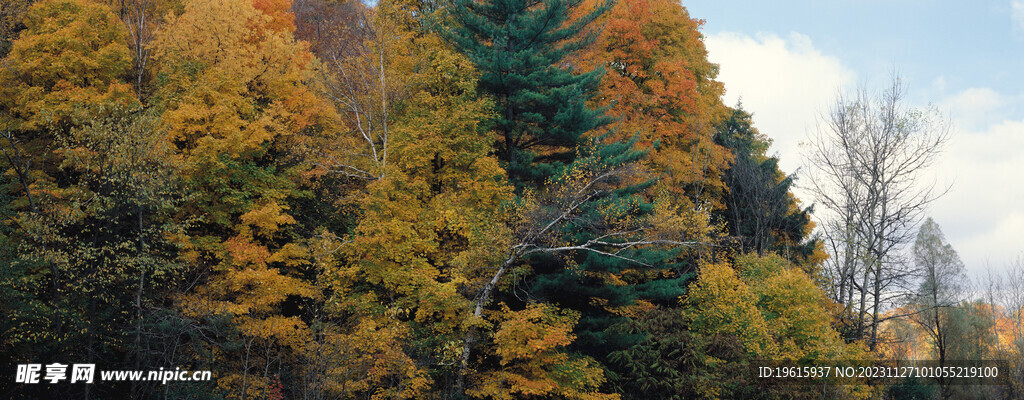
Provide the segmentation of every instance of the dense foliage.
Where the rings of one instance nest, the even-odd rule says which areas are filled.
[[[708,61],[698,21],[673,0],[493,0],[345,2],[323,0],[15,0],[0,7],[0,149],[5,157],[0,182],[0,356],[7,371],[26,363],[96,363],[98,370],[210,370],[214,380],[166,383],[139,381],[26,385],[3,380],[0,395],[13,398],[397,398],[478,399],[813,398],[823,394],[863,398],[882,389],[767,386],[746,374],[757,360],[827,361],[872,358],[861,343],[846,341],[834,327],[837,310],[821,288],[822,245],[810,235],[815,225],[790,190],[794,178],[781,172],[746,112],[722,105],[716,66]]]

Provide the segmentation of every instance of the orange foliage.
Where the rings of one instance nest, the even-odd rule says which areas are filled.
[[[717,67],[709,62],[699,29],[703,21],[692,19],[678,2],[667,0],[624,0],[618,2],[606,17],[606,26],[596,42],[585,53],[580,61],[587,68],[603,66],[607,72],[602,80],[600,92],[595,98],[599,106],[609,107],[609,113],[622,119],[616,128],[621,139],[641,134],[641,145],[654,149],[647,164],[662,177],[662,184],[674,193],[684,193],[695,185],[704,187],[700,200],[719,201],[714,197],[725,189],[719,176],[732,159],[727,150],[714,143],[715,125],[726,114],[720,99],[724,89],[721,83],[716,81]]]
[[[264,28],[272,31],[290,33],[294,33],[296,29],[294,15],[291,11],[292,0],[252,0],[253,7],[269,17],[270,21],[266,23]]]

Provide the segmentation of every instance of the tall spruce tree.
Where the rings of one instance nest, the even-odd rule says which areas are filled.
[[[578,12],[583,0],[490,0],[482,2],[471,0],[455,0],[450,10],[455,26],[446,32],[448,39],[475,64],[481,73],[479,84],[481,89],[495,97],[497,112],[493,127],[499,134],[497,149],[511,180],[519,187],[541,184],[574,159],[576,147],[584,133],[607,124],[613,119],[605,116],[602,109],[591,109],[586,103],[598,89],[603,69],[582,72],[566,67],[566,57],[593,42],[597,32],[590,24],[611,7],[611,2],[606,0],[589,12]]]

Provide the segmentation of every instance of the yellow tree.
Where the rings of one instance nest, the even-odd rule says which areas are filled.
[[[619,398],[619,394],[602,394],[597,391],[605,381],[604,373],[600,365],[590,357],[569,354],[563,350],[576,338],[572,331],[580,316],[572,311],[560,311],[547,304],[532,304],[519,311],[512,311],[502,303],[502,310],[497,314],[498,326],[493,335],[494,344],[493,353],[497,356],[500,369],[482,372],[479,378],[481,383],[467,391],[471,397],[497,400],[547,398],[552,397],[579,400],[610,400]]]
[[[507,235],[499,211],[512,192],[503,182],[504,173],[491,153],[491,141],[483,124],[493,105],[477,94],[473,65],[434,35],[412,29],[406,9],[386,0],[370,10],[348,4],[319,4],[301,12],[300,31],[309,37],[322,64],[320,88],[332,102],[339,119],[339,148],[317,149],[311,156],[318,164],[317,174],[326,179],[333,176],[351,183],[334,195],[358,205],[358,216],[352,231],[326,235],[317,254],[325,288],[334,294],[326,300],[327,318],[339,324],[311,345],[311,359],[328,352],[325,361],[338,363],[338,371],[369,371],[365,356],[390,361],[377,366],[373,375],[337,374],[322,385],[326,391],[344,397],[367,396],[425,396],[429,378],[451,381],[466,329],[472,322],[468,299],[481,284],[483,272],[504,252]],[[372,338],[378,341],[353,350],[350,343]],[[321,26],[340,36],[320,36]],[[366,334],[368,328],[380,334]]]
[[[266,394],[274,372],[304,347],[309,335],[306,323],[284,307],[290,298],[316,298],[320,293],[299,274],[309,261],[305,244],[290,230],[296,220],[289,212],[294,201],[306,195],[304,171],[308,168],[292,150],[316,133],[329,115],[325,104],[306,84],[311,77],[312,54],[293,35],[295,27],[289,1],[199,0],[185,2],[180,13],[168,15],[154,43],[158,80],[155,102],[162,111],[162,125],[177,150],[173,160],[195,198],[179,210],[180,218],[192,227],[174,238],[183,249],[182,258],[201,279],[195,289],[180,296],[179,303],[186,316],[211,321],[219,317],[227,318],[232,328],[221,337],[226,343],[212,348],[224,370],[217,384],[239,399]]]
[[[859,343],[846,344],[832,326],[829,301],[806,273],[778,255],[758,256],[753,253],[736,257],[733,265],[722,263],[703,266],[697,280],[690,287],[690,291],[683,303],[685,316],[694,332],[707,336],[724,335],[734,337],[746,352],[746,356],[731,362],[760,359],[823,363],[828,361],[867,360],[871,357]],[[731,389],[725,384],[713,382],[702,390],[705,396],[712,397],[727,395]],[[863,388],[851,387],[838,388],[855,397],[869,395]],[[705,362],[712,370],[724,360],[709,359]],[[801,391],[785,391],[793,395]]]
[[[770,327],[770,333],[778,345],[778,356],[785,359],[804,360],[856,359],[861,350],[856,346],[846,345],[832,326],[831,315],[828,311],[830,303],[808,274],[782,257],[774,254],[763,256],[748,254],[736,258],[735,264],[740,277],[752,288],[758,299],[757,304]]]
[[[46,1],[36,4],[24,17],[24,23],[28,28],[14,45],[6,60],[7,67],[1,73],[6,84],[0,89],[3,95],[0,104],[8,115],[4,116],[10,129],[27,131],[44,129],[53,130],[66,129],[96,116],[112,106],[130,107],[138,103],[130,86],[121,79],[130,65],[131,59],[125,41],[124,29],[109,8],[89,1]]]
[[[771,337],[769,327],[765,317],[758,308],[758,295],[739,276],[731,265],[719,263],[703,266],[697,280],[691,286],[685,305],[694,312],[690,317],[692,328],[699,332],[707,334],[724,334],[736,337],[748,353],[759,356],[774,356],[778,351],[778,347]]]

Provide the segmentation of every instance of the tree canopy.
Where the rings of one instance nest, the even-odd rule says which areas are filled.
[[[91,363],[100,371],[211,371],[213,379],[161,383],[151,380],[32,385],[4,380],[0,392],[13,398],[480,399],[813,398],[826,392],[845,398],[868,398],[883,389],[836,385],[798,387],[765,383],[748,374],[758,361],[768,359],[810,363],[873,359],[864,342],[842,335],[842,309],[831,298],[823,244],[815,235],[811,212],[792,192],[796,177],[767,152],[773,132],[759,132],[746,110],[723,105],[717,66],[708,60],[701,26],[680,3],[664,0],[458,0],[451,2],[385,0],[369,3],[323,0],[13,0],[0,5],[0,297],[0,355],[15,364]],[[914,254],[918,267],[935,272],[905,309],[936,317],[918,324],[942,339],[1012,324],[984,319],[998,309],[952,296],[960,263],[931,220],[923,226]],[[949,348],[949,354],[983,354],[998,338]]]

